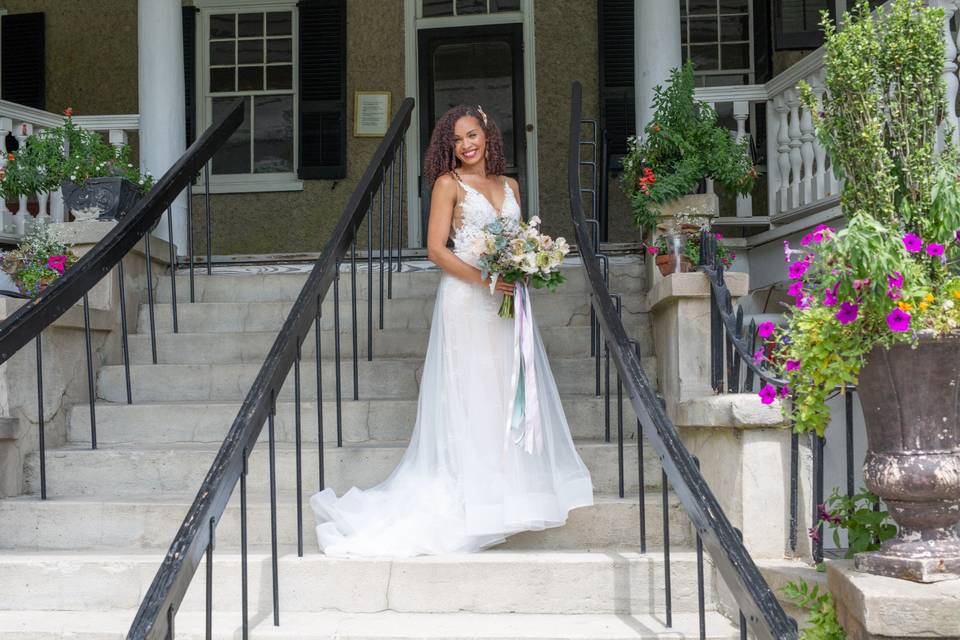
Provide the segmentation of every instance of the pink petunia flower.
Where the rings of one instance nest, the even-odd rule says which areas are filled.
[[[760,324],[758,328],[758,335],[763,338],[768,338],[774,333],[775,327],[774,322],[767,321]]]
[[[55,271],[56,271],[62,275],[65,271],[67,256],[63,255],[56,256],[49,256],[47,262],[47,267]]]
[[[910,330],[910,322],[911,318],[910,314],[897,307],[896,307],[887,315],[886,319],[889,329],[893,332],[902,332]]]
[[[764,350],[762,348],[755,351],[753,355],[753,360],[754,364],[759,365],[765,358],[764,354]]]
[[[767,383],[759,392],[759,395],[763,404],[768,405],[772,404],[775,400],[777,396],[777,389],[771,384]]]
[[[902,237],[902,241],[908,252],[915,253],[921,251],[923,247],[923,240],[911,232],[908,232]]]
[[[800,361],[796,360],[787,360],[785,367],[787,372],[797,370],[800,368]]]
[[[724,237],[721,233],[716,233],[714,234],[717,241],[722,241]]]
[[[931,243],[926,246],[926,251],[927,255],[934,257],[939,257],[944,254],[945,248],[943,244]]]
[[[857,304],[848,302],[841,303],[839,311],[834,315],[843,326],[851,323],[857,319],[859,308]]]
[[[838,300],[836,296],[837,291],[839,286],[839,282],[833,287],[825,290],[823,302],[824,306],[833,306],[837,304]]]
[[[787,292],[790,296],[795,298],[803,295],[803,282],[798,280],[792,283],[789,287]]]
[[[805,247],[807,246],[813,242],[813,234],[807,234],[802,237],[800,244]]]
[[[788,397],[790,393],[790,389],[788,385],[784,385],[784,386],[780,388],[778,393],[781,398],[784,398]]]
[[[789,278],[796,280],[802,278],[810,266],[809,262],[805,260],[790,263],[789,270]]]
[[[654,255],[658,254],[659,250],[657,247],[653,246],[648,246],[646,250],[648,254],[653,255]]]

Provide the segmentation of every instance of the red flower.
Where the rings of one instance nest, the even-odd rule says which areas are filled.
[[[9,153],[8,152],[7,157],[8,162],[13,162],[15,159],[15,157],[13,153]]]
[[[73,113],[73,111],[72,107],[68,107],[63,111],[64,115],[68,117],[72,117]]]

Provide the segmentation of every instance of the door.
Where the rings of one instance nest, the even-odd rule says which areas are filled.
[[[495,120],[503,136],[507,175],[516,179],[520,185],[523,211],[526,212],[526,126],[524,114],[523,39],[521,24],[496,25],[420,30],[418,34],[419,56],[420,152],[421,166],[435,123],[446,110],[460,104],[481,105],[485,113]],[[421,179],[421,221],[422,237],[425,245],[430,192]]]

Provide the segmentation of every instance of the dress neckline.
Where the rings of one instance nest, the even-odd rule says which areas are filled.
[[[456,171],[453,171],[454,175],[459,183],[466,189],[472,191],[481,197],[494,211],[498,218],[502,217],[504,207],[506,206],[509,195],[507,191],[508,187],[506,179],[501,176],[501,181],[504,188],[504,199],[499,209],[498,210],[484,193],[468,184],[464,181],[462,179]]]

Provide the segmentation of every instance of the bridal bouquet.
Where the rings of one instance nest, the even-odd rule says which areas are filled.
[[[565,239],[561,237],[554,239],[539,231],[540,218],[534,215],[530,221],[506,224],[498,220],[484,226],[482,235],[475,241],[471,251],[477,259],[483,278],[491,277],[491,292],[497,280],[553,290],[564,281],[560,268],[570,249]],[[515,314],[514,296],[505,295],[498,314],[504,318],[513,318]]]

